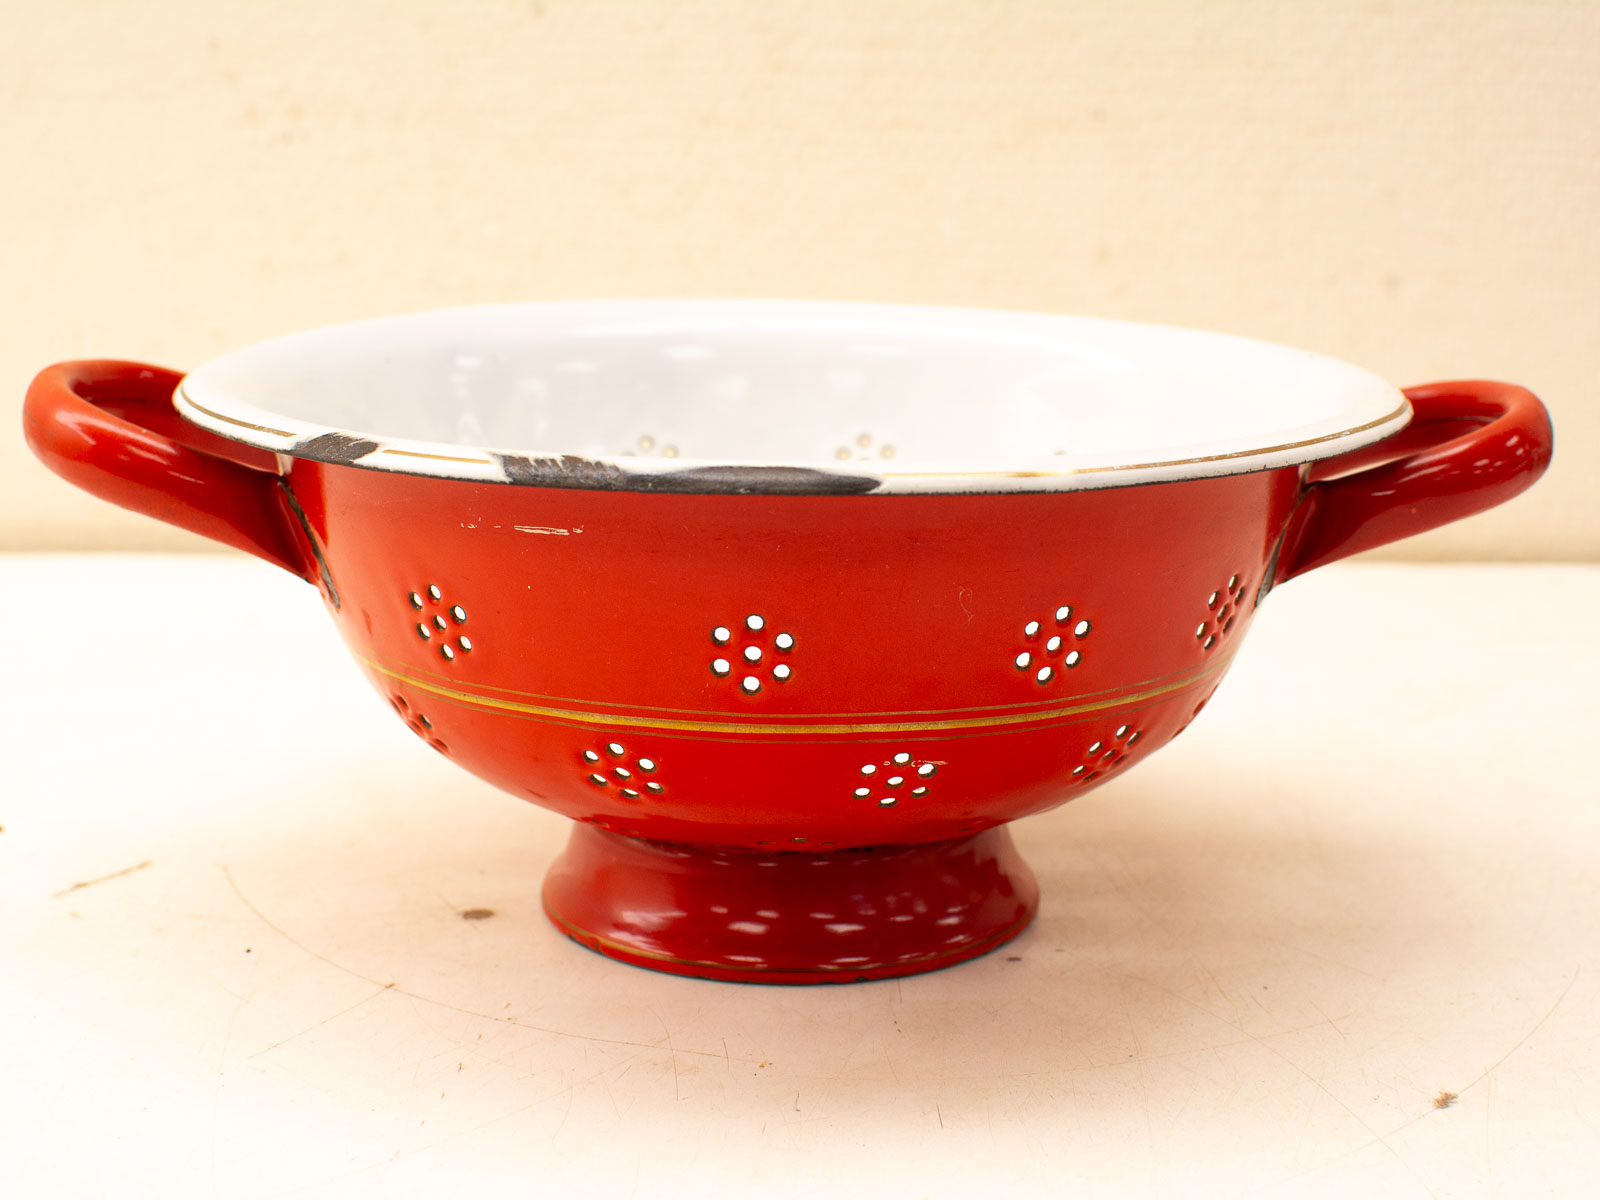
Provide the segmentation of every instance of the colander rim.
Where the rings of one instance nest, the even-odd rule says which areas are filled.
[[[1400,390],[1370,372],[1332,358],[1266,341],[1192,328],[1063,314],[858,302],[726,299],[538,301],[448,308],[370,318],[283,335],[222,355],[182,378],[173,401],[187,420],[223,437],[293,458],[405,475],[524,486],[676,493],[863,495],[1078,491],[1238,474],[1302,464],[1355,450],[1397,432],[1410,420],[1411,409]],[[371,422],[343,424],[287,414],[253,401],[253,384],[296,361],[304,371],[355,346],[405,345],[405,339],[481,329],[503,333],[524,323],[541,330],[629,329],[653,321],[673,329],[794,330],[820,335],[846,330],[974,338],[973,344],[1071,349],[1117,344],[1163,346],[1196,359],[1195,384],[1225,389],[1220,363],[1258,364],[1258,373],[1281,373],[1285,393],[1314,384],[1345,403],[1317,421],[1263,427],[1251,437],[1169,444],[1152,441],[1147,453],[996,455],[865,461],[760,456],[656,458],[546,446],[481,445],[388,434]],[[1180,369],[1170,378],[1189,381]]]

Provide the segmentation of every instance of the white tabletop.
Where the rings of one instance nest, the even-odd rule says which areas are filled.
[[[1590,737],[1600,725],[1600,566],[1356,566],[1320,570],[1272,595],[1213,705],[1177,743],[1083,801],[1015,828],[1044,890],[1039,921],[988,958],[904,981],[816,988],[729,985],[669,977],[603,960],[554,933],[537,903],[541,873],[565,838],[564,821],[482,785],[421,745],[360,680],[310,588],[265,565],[235,557],[0,557],[9,615],[0,753],[0,1172],[26,1195],[289,1197],[743,1195],[1029,1196],[1051,1194],[1398,1197],[1582,1195],[1600,1178],[1600,763]]]

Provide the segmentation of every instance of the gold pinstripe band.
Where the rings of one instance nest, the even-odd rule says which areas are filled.
[[[1363,433],[1401,417],[1409,410],[1409,401],[1403,402],[1387,414],[1357,426],[1322,435],[1268,446],[1186,458],[1097,466],[1041,470],[999,470],[915,472],[882,472],[882,477],[888,479],[945,478],[1051,478],[1167,468],[1228,461],[1307,447]],[[218,421],[240,428],[278,437],[290,438],[296,436],[293,432],[253,423],[208,408],[198,403],[180,382],[176,391],[190,407]],[[494,459],[480,456],[464,456],[381,447],[378,454],[419,459],[494,466]]]
[[[1048,714],[1061,705],[1057,698],[996,704],[926,709],[858,710],[848,714],[777,714],[775,721],[792,721],[821,716],[850,716],[859,721],[868,718],[895,717],[917,718],[955,711],[974,714],[987,713]],[[556,707],[592,711],[590,700],[511,688],[493,684],[477,684],[471,694],[491,699],[511,699]],[[1158,675],[1125,682],[1115,687],[1076,694],[1080,701],[1119,697],[1131,690],[1140,690],[1194,679],[1203,668],[1191,666]],[[621,720],[637,714],[689,717],[720,716],[716,711],[634,703],[617,703],[606,710]],[[457,684],[456,676],[405,663],[385,664],[375,664],[400,672],[408,681],[448,688]]]
[[[989,730],[1059,721],[1072,717],[1126,707],[1191,688],[1212,676],[1220,674],[1230,660],[1219,659],[1153,687],[1094,700],[1039,710],[917,721],[802,721],[780,724],[778,718],[760,722],[716,719],[715,713],[692,719],[645,716],[511,700],[434,682],[407,671],[358,654],[359,661],[378,674],[454,703],[510,715],[578,725],[616,726],[711,735],[802,736],[835,735],[891,735]],[[836,718],[853,714],[809,714]]]
[[[1387,414],[1358,426],[1323,435],[1275,445],[1194,457],[1136,463],[1044,470],[1001,470],[958,472],[882,472],[884,478],[914,479],[932,474],[942,477],[977,478],[991,477],[1014,478],[1028,478],[1111,473],[1123,471],[1146,470],[1226,461],[1302,448],[1362,433],[1397,419],[1410,409],[1407,400]]]
[[[177,391],[187,405],[216,420],[238,427],[274,436],[287,438],[296,436],[293,432],[252,423],[209,409],[195,401],[180,381]]]
[[[377,453],[397,456],[440,461],[466,463],[494,466],[494,460],[485,457],[477,456],[455,456],[391,448],[382,448]]]

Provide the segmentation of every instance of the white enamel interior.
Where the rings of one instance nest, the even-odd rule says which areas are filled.
[[[446,310],[371,320],[278,338],[219,358],[186,377],[177,401],[187,417],[221,434],[280,452],[329,432],[358,434],[379,444],[360,465],[411,473],[504,479],[495,451],[539,457],[576,454],[644,474],[709,465],[785,465],[880,478],[879,491],[1039,489],[1095,487],[1261,469],[1325,457],[1377,440],[1404,425],[1410,413],[1398,389],[1363,370],[1316,354],[1220,334],[1077,317],[857,304],[755,301],[621,301],[529,304]]]

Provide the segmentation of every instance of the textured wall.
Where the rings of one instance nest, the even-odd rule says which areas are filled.
[[[1507,509],[1396,548],[1407,556],[1596,557],[1600,507],[1579,492],[1600,467],[1600,4],[1427,0],[1363,3],[1012,0],[436,1],[244,4],[0,0],[0,282],[0,384],[16,403],[36,367],[69,356],[127,356],[184,367],[246,341],[327,321],[467,301],[642,294],[791,295],[1037,308],[1205,326],[1297,344],[1353,360],[1401,383],[1474,374],[1526,382],[1553,407],[1561,445],[1546,483]],[[178,546],[195,540],[80,496],[31,461],[13,418],[0,436],[0,548]]]

